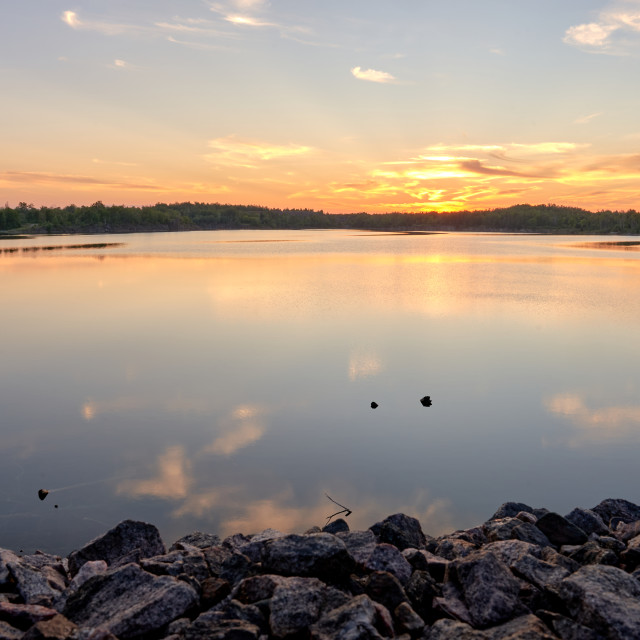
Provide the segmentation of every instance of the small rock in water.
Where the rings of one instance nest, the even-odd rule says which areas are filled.
[[[375,402],[371,402],[371,407],[372,409],[376,409],[379,405],[374,401]]]
[[[49,493],[49,491],[44,489],[39,489],[38,492],[38,496],[40,500],[44,500],[46,498]]]
[[[430,396],[424,396],[420,401],[423,407],[428,407],[432,406],[432,402]]]

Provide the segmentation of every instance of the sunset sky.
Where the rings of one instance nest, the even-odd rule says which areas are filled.
[[[0,204],[24,201],[40,206],[95,203],[136,205],[187,200],[322,209],[329,212],[485,209],[525,202],[580,206],[591,210],[640,208],[640,0],[4,0],[0,5]]]

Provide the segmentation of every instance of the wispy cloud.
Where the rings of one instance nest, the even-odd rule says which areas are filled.
[[[5,171],[0,173],[0,183],[62,184],[74,185],[78,187],[85,185],[90,187],[101,186],[120,189],[133,190],[166,191],[170,188],[153,183],[142,183],[126,181],[119,181],[80,175],[71,175],[41,172]]]
[[[397,79],[389,73],[382,71],[371,69],[362,69],[359,65],[351,69],[352,75],[358,79],[378,83],[389,83],[393,82]]]
[[[218,164],[248,168],[255,168],[259,163],[286,158],[308,155],[314,151],[312,147],[294,144],[280,145],[260,141],[241,139],[233,135],[210,140],[208,146],[212,149],[211,153],[205,155],[205,158],[211,162]]]
[[[568,44],[589,52],[619,55],[627,55],[632,52],[639,50],[640,42],[640,3],[636,0],[626,0],[626,2],[617,2],[600,12],[595,21],[571,26],[566,30],[563,41]]]
[[[602,112],[597,112],[576,119],[575,121],[574,119],[574,124],[586,124],[590,122],[594,119],[602,115]]]
[[[74,11],[67,10],[62,13],[61,20],[70,27],[76,30],[84,30],[97,31],[107,35],[117,35],[127,33],[148,31],[148,28],[135,25],[102,20],[90,19],[89,20],[83,19]]]

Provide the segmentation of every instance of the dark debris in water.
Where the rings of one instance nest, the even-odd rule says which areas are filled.
[[[371,402],[371,407],[372,409],[376,409],[379,405],[374,401],[375,402]]]
[[[49,491],[45,489],[39,489],[38,492],[38,496],[40,500],[44,500],[47,496],[49,493]]]
[[[423,407],[428,407],[432,406],[432,402],[430,396],[424,396],[420,401]]]

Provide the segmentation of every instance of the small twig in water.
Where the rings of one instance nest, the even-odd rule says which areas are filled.
[[[352,514],[352,510],[339,503],[333,499],[327,494],[325,493],[326,497],[332,502],[343,509],[331,515],[327,519],[326,525],[330,522],[332,518],[343,513],[345,514],[345,518]]]

